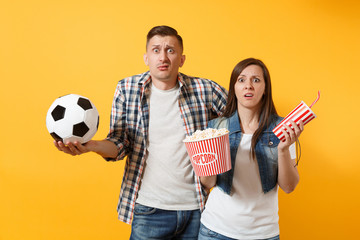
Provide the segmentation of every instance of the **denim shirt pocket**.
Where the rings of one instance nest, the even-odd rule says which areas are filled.
[[[234,172],[236,156],[241,137],[241,131],[239,130],[240,131],[230,132],[229,135],[230,150],[231,162],[231,169],[228,171],[218,175],[217,178],[217,183],[216,183],[219,188],[227,194],[231,194]],[[229,128],[228,124],[221,126],[227,128]]]
[[[278,157],[278,153],[277,148],[280,141],[273,132],[264,132],[261,138],[260,139],[260,143],[262,147],[263,150],[264,148],[264,153],[267,158],[271,161],[275,161],[277,162]]]
[[[274,133],[265,131],[260,138],[258,144],[257,153],[257,157],[261,178],[263,189],[265,193],[271,190],[275,186],[277,182],[278,170],[278,152],[277,148],[280,141],[275,135]]]

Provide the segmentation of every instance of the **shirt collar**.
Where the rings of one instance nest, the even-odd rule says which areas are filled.
[[[143,73],[140,78],[138,82],[139,85],[148,86],[151,81],[151,76],[149,71],[148,71],[144,73]]]
[[[241,132],[241,129],[238,113],[237,109],[229,119],[229,129],[228,129],[230,132],[231,133],[239,131]]]
[[[187,88],[187,85],[185,77],[183,74],[179,73],[178,76],[179,86],[180,88],[184,87]]]
[[[151,76],[149,71],[143,73],[138,82],[139,85],[144,85],[142,86],[146,87],[150,84],[152,80],[151,81]],[[186,81],[185,75],[181,74],[183,73],[178,73],[178,79],[180,90],[183,87],[187,88],[187,84],[188,85]]]

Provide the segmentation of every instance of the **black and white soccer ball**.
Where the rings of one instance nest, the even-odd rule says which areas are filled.
[[[46,123],[47,128],[51,136],[57,141],[61,141],[64,143],[78,141],[76,142],[84,143],[88,142],[94,136],[98,129],[99,123],[99,114],[95,106],[88,98],[74,94],[70,94],[58,98],[54,101],[47,112]]]

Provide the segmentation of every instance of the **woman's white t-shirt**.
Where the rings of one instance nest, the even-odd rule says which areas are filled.
[[[261,239],[273,237],[279,235],[278,214],[278,185],[265,195],[262,189],[259,171],[257,162],[250,158],[250,153],[252,134],[242,134],[242,136],[236,157],[233,182],[232,195],[225,194],[220,188],[215,187],[211,192],[200,221],[208,228],[218,233],[231,238],[240,239]],[[293,144],[290,148],[291,157],[294,159],[296,156],[295,145]]]

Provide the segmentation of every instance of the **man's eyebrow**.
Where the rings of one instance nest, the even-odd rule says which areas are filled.
[[[148,46],[148,47],[152,49],[157,48],[162,48],[162,44],[155,44]],[[170,45],[166,44],[164,48],[165,49],[175,49],[175,45]]]

